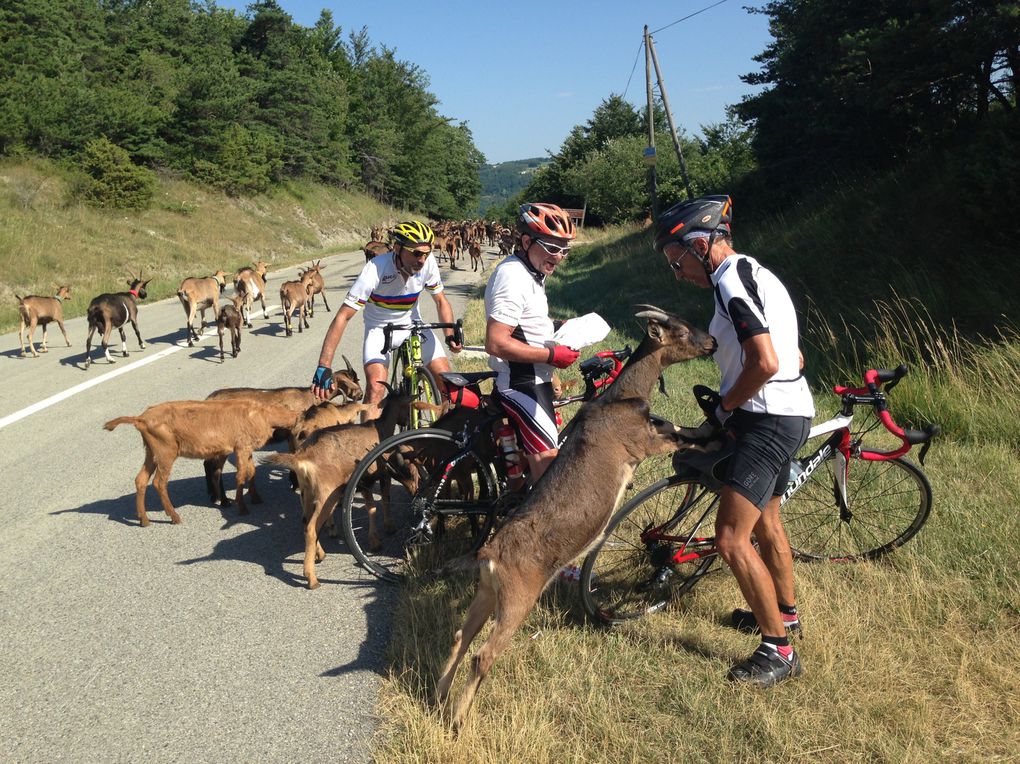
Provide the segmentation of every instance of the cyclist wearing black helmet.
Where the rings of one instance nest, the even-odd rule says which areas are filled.
[[[654,242],[655,250],[664,254],[677,279],[715,290],[715,312],[709,328],[719,345],[714,357],[721,370],[720,397],[714,416],[735,436],[736,446],[720,501],[716,527],[717,548],[733,572],[751,610],[735,609],[732,624],[740,630],[761,632],[762,642],[750,657],[730,668],[728,679],[767,687],[801,673],[801,662],[789,642],[789,634],[802,634],[796,608],[790,547],[779,516],[779,502],[789,478],[790,460],[806,441],[814,409],[810,391],[802,375],[796,315],[787,290],[775,275],[750,257],[734,251],[730,232],[731,202],[729,196],[707,196],[673,206],[660,216]],[[751,542],[752,533],[761,552]]]
[[[398,225],[390,232],[393,243],[392,251],[378,255],[367,262],[330,325],[325,336],[311,388],[317,397],[327,399],[331,382],[330,371],[335,351],[351,318],[364,307],[365,313],[365,332],[363,358],[366,381],[364,402],[379,403],[387,391],[381,383],[386,381],[389,357],[382,352],[384,345],[383,326],[388,323],[411,325],[411,319],[420,319],[417,304],[421,291],[428,291],[435,301],[440,323],[454,323],[453,309],[445,296],[438,266],[431,253],[434,234],[429,226],[419,221],[408,221]],[[423,360],[441,386],[441,373],[450,371],[449,362],[442,347],[431,332],[426,332],[421,339]],[[453,341],[453,329],[445,330],[447,344],[456,353],[462,348]],[[397,347],[406,337],[406,333],[395,332],[392,336],[392,346]]]

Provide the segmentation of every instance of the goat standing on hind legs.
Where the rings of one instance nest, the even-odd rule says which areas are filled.
[[[436,702],[446,704],[459,663],[491,614],[495,622],[488,639],[472,660],[471,673],[452,718],[454,730],[461,729],[480,683],[558,571],[588,548],[603,532],[638,464],[649,456],[676,450],[680,445],[678,430],[668,422],[650,420],[648,398],[663,369],[671,364],[711,354],[715,349],[715,339],[672,315],[651,306],[643,306],[637,317],[647,319],[647,335],[618,377],[602,396],[585,405],[575,418],[571,433],[560,453],[521,506],[477,554],[480,582],[462,629],[455,634],[451,654],[436,687]]]

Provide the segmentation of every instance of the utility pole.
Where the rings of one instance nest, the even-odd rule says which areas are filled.
[[[647,57],[651,57],[658,82],[660,94],[662,99],[674,147],[677,154],[681,173],[688,199],[694,199],[691,188],[677,132],[675,126],[659,64],[652,39],[645,25],[646,55],[646,72],[647,70]],[[649,80],[649,94],[651,91],[651,85]]]
[[[647,111],[648,145],[644,153],[646,162],[649,166],[649,187],[653,221],[658,221],[657,181],[655,164],[656,158],[654,123],[653,95],[651,73],[651,54],[650,37],[647,24],[644,28],[645,48]]]

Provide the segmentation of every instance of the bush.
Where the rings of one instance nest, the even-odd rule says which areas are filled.
[[[156,176],[152,171],[134,164],[127,152],[104,137],[87,142],[80,162],[85,176],[73,189],[73,194],[92,206],[107,208],[146,209],[151,202],[156,188]]]

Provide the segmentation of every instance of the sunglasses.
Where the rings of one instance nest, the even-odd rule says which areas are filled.
[[[672,260],[667,258],[667,262],[670,268],[677,272],[682,272],[683,268],[682,263],[683,259],[689,254],[689,250],[684,249],[680,256],[676,260]]]
[[[570,248],[569,245],[565,246],[559,246],[536,237],[531,240],[538,245],[549,255],[558,256],[565,258],[568,256]]]

